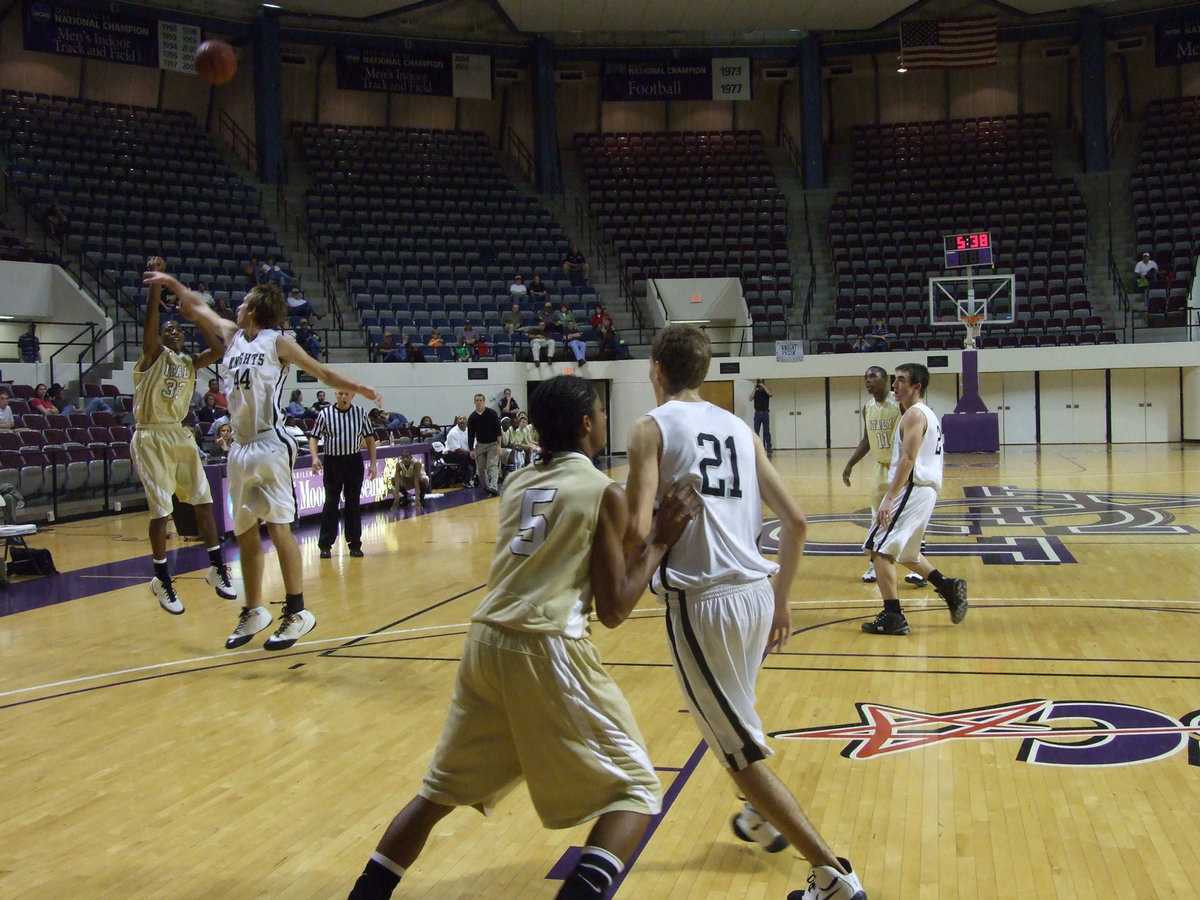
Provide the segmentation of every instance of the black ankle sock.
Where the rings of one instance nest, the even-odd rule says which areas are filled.
[[[927,576],[927,580],[937,589],[941,588],[946,580],[945,576],[935,569]]]
[[[224,565],[222,553],[220,546],[209,548],[207,552],[209,561],[211,565],[220,568]]]
[[[621,863],[605,850],[597,852],[597,848],[585,848],[582,856],[556,896],[556,900],[585,900],[604,897],[622,868]]]
[[[387,900],[401,881],[400,877],[372,858],[366,865],[349,896],[349,900]]]
[[[172,580],[169,570],[168,564],[165,560],[161,562],[154,561],[153,566],[154,574],[164,586],[170,584]]]
[[[305,609],[305,605],[303,592],[295,594],[285,594],[284,613],[288,615],[294,614]]]
[[[902,608],[899,599],[886,599],[883,601],[884,607],[884,611],[891,613],[902,614]]]

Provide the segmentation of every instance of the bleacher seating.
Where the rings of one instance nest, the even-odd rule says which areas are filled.
[[[190,113],[24,93],[0,91],[0,129],[6,136],[10,181],[24,206],[38,216],[56,198],[69,216],[63,252],[81,256],[86,268],[135,315],[147,292],[140,279],[148,253],[158,253],[183,283],[205,282],[215,295],[225,295],[235,308],[246,285],[244,270],[248,259],[273,256],[287,269],[286,254],[261,215],[256,190],[226,164],[216,147]],[[199,346],[188,325],[189,347]]]
[[[1146,324],[1150,327],[1176,327],[1185,324],[1188,291],[1195,273],[1195,262],[1200,253],[1200,224],[1195,215],[1200,191],[1200,95],[1169,101],[1153,101],[1147,106],[1141,149],[1130,180],[1130,190],[1138,252],[1151,252],[1163,278],[1157,290],[1147,293]]]
[[[1082,196],[1073,181],[1054,177],[1047,115],[1021,116],[855,127],[853,134],[854,165],[851,190],[839,194],[830,213],[829,229],[836,279],[834,326],[868,329],[876,316],[883,317],[890,332],[913,349],[938,347],[943,336],[919,332],[907,338],[902,329],[907,323],[928,320],[928,278],[945,274],[942,246],[943,235],[988,230],[993,237],[995,273],[1016,275],[1016,316],[1043,322],[1060,317],[1064,324],[1052,326],[1055,346],[1068,318],[1093,315],[1086,288],[1087,218]],[[1051,344],[1045,332],[996,328],[998,345],[1043,346]],[[827,342],[835,351],[853,349],[853,341],[837,341],[830,335]]]
[[[634,294],[643,293],[647,278],[659,277],[740,277],[751,313],[756,339],[775,340],[786,335],[786,309],[792,305],[792,270],[788,255],[787,201],[776,182],[758,131],[576,134],[574,144],[592,215],[604,240],[613,246],[626,287]],[[784,307],[784,316],[771,316],[769,306]]]
[[[306,215],[331,267],[345,283],[365,335],[371,347],[386,331],[426,332],[436,326],[446,338],[462,329],[468,316],[491,345],[501,336],[500,317],[511,305],[509,286],[515,274],[541,274],[555,304],[564,299],[577,311],[596,301],[590,286],[573,284],[560,269],[569,244],[565,232],[535,197],[522,194],[510,180],[481,132],[298,124],[292,129],[316,184],[306,195]],[[426,352],[426,360],[439,359],[443,354]]]

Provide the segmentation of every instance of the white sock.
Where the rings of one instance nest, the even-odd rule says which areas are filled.
[[[406,871],[405,867],[401,866],[377,851],[373,851],[370,857],[371,860],[377,863],[390,871],[400,879]]]

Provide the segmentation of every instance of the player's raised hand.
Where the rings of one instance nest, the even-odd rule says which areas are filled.
[[[661,543],[671,547],[679,539],[687,525],[702,510],[701,498],[692,485],[680,482],[676,484],[663,498],[655,515],[648,543]]]

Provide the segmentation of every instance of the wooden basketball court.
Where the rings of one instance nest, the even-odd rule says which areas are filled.
[[[795,633],[786,653],[769,658],[760,680],[760,710],[776,751],[772,763],[835,849],[853,860],[872,898],[1195,897],[1200,809],[1194,801],[1200,770],[1200,446],[1176,445],[1013,447],[993,456],[951,456],[928,551],[940,570],[968,580],[972,609],[957,627],[931,589],[901,588],[913,634],[900,638],[867,636],[858,627],[880,607],[875,587],[860,583],[867,484],[844,487],[839,474],[850,451],[777,452],[775,462],[810,515],[810,544],[793,596]],[[203,553],[175,538],[185,616],[163,614],[146,586],[150,572],[144,513],[48,526],[31,543],[51,548],[62,574],[37,585],[15,583],[0,602],[37,607],[0,617],[0,896],[9,897],[344,898],[385,825],[417,786],[440,730],[467,621],[486,579],[498,501],[484,500],[416,515],[386,512],[364,517],[365,559],[318,559],[315,524],[300,529],[308,601],[319,627],[289,652],[223,651],[240,605],[219,600],[203,581]],[[671,672],[659,610],[648,596],[633,619],[612,633],[596,624],[595,638],[637,713],[666,792],[665,809],[615,895],[633,898],[780,898],[804,884],[809,866],[790,850],[773,856],[734,838],[727,823],[738,806],[728,778],[703,752]],[[519,789],[487,821],[469,809],[446,818],[396,896],[432,898],[554,896],[556,868],[587,831],[545,832]],[[267,559],[267,596],[282,599],[277,567]]]

